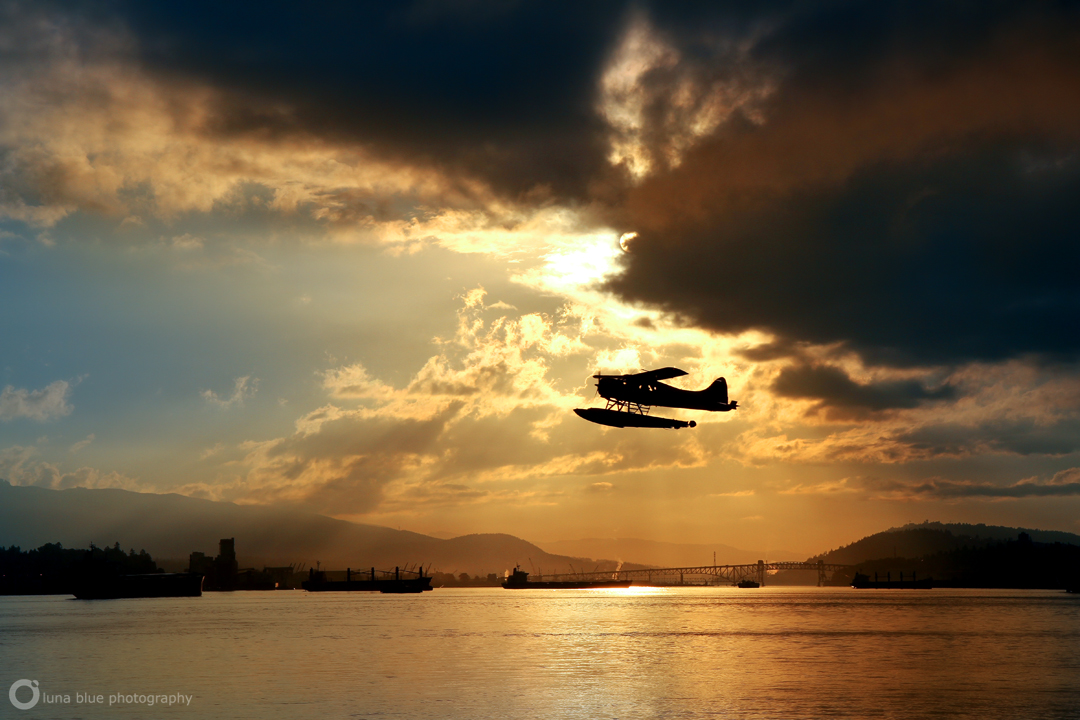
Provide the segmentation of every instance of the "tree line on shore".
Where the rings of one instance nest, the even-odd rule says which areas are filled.
[[[77,583],[89,576],[99,576],[157,573],[162,571],[144,549],[137,552],[132,549],[125,553],[117,542],[114,546],[98,547],[91,543],[88,549],[64,549],[60,543],[47,543],[36,549],[22,551],[19,546],[0,547],[0,594],[70,594]]]

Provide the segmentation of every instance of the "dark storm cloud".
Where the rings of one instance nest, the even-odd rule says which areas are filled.
[[[713,328],[730,332],[765,327],[781,336],[819,343],[845,342],[870,362],[901,364],[993,360],[1030,353],[1070,356],[1080,350],[1080,297],[1080,243],[1074,241],[1080,228],[1080,163],[1069,157],[1038,169],[1017,145],[1009,144],[979,152],[935,158],[921,163],[888,163],[864,169],[845,183],[756,200],[726,215],[719,225],[640,237],[625,273],[610,284],[626,296],[655,302]]]
[[[945,422],[924,426],[899,435],[896,440],[913,448],[934,455],[960,456],[989,451],[1023,455],[1039,455],[1062,456],[1080,451],[1080,422],[1075,417],[1054,422],[1036,422],[1030,419],[1006,419],[994,420],[972,426]]]
[[[198,80],[225,91],[211,126],[216,133],[312,134],[337,139],[362,141],[386,156],[428,161],[464,170],[494,182],[498,190],[515,192],[546,184],[558,192],[582,193],[588,178],[600,172],[603,162],[602,127],[593,107],[597,74],[621,27],[624,3],[468,3],[415,2],[389,3],[209,3],[156,4],[116,2],[112,9],[135,37],[138,57],[145,68],[165,78]]]
[[[652,176],[630,193],[625,223],[640,232],[623,272],[607,285],[625,299],[656,304],[692,323],[727,332],[766,328],[779,336],[767,355],[797,354],[798,342],[846,345],[870,363],[897,365],[943,364],[1034,355],[1073,359],[1080,349],[1080,276],[1071,270],[1080,259],[1080,212],[1075,201],[1080,183],[1080,27],[1074,4],[997,4],[992,7],[930,4],[842,4],[800,6],[799,12],[779,13],[751,49],[748,62],[773,70],[774,89],[760,107],[760,123],[734,118],[689,152],[677,168]]]
[[[1058,473],[1048,481],[1040,481],[1033,478],[1024,480],[1005,486],[982,482],[951,481],[939,478],[933,478],[917,483],[908,483],[889,481],[878,481],[867,484],[870,488],[912,498],[941,499],[983,498],[990,499],[1015,499],[1033,497],[1063,497],[1080,495],[1080,474],[1075,467]]]
[[[840,368],[821,365],[800,365],[786,368],[779,374],[772,387],[775,393],[787,397],[820,400],[819,406],[846,414],[884,411],[894,409],[914,408],[930,400],[950,399],[955,396],[955,389],[949,386],[932,389],[917,381],[911,380],[883,381],[863,384],[855,382]]]

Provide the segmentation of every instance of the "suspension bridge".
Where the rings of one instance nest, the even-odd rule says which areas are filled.
[[[767,562],[760,560],[756,563],[735,565],[708,565],[672,568],[653,568],[629,570],[578,572],[554,574],[541,574],[535,577],[535,581],[579,581],[630,580],[635,583],[665,585],[706,584],[710,585],[735,584],[745,580],[753,580],[765,587],[768,575],[774,572],[788,570],[812,571],[817,573],[818,586],[824,586],[835,573],[853,574],[856,566],[822,562]]]

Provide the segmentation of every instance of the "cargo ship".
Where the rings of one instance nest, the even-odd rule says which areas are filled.
[[[73,593],[77,599],[111,599],[134,598],[189,597],[199,597],[202,593],[203,575],[196,573],[153,573],[149,574],[115,575],[93,576],[82,580],[76,584]]]
[[[601,588],[626,588],[631,586],[632,580],[584,580],[562,581],[528,581],[529,573],[523,571],[517,566],[512,573],[501,586],[505,589],[578,589]]]
[[[418,570],[402,570],[396,566],[392,574],[388,571],[377,571],[373,566],[368,573],[354,575],[349,567],[346,571],[346,580],[328,580],[324,571],[309,570],[309,579],[300,584],[303,589],[312,592],[379,592],[389,594],[419,593],[432,590],[431,584],[432,578],[424,575],[422,567]]]
[[[933,589],[933,578],[918,579],[913,571],[909,579],[905,579],[902,572],[898,580],[893,580],[889,572],[885,579],[880,581],[877,572],[871,581],[869,576],[861,573],[855,573],[850,586],[857,589]]]

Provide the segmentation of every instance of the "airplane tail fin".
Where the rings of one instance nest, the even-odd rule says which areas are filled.
[[[728,391],[726,379],[722,377],[720,377],[713,382],[706,390],[712,398],[724,404],[728,404]]]

